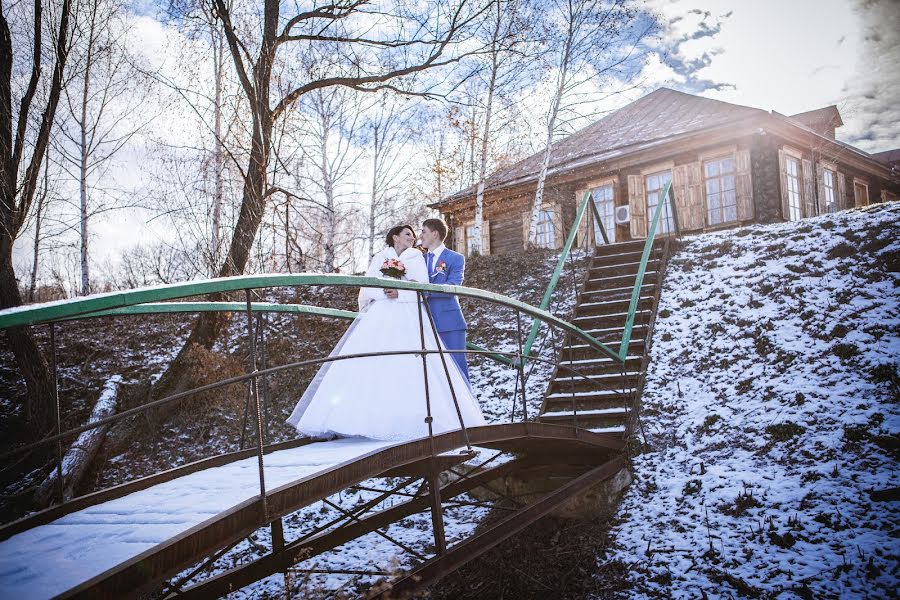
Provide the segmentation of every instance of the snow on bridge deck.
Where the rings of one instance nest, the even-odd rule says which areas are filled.
[[[64,516],[52,522],[17,534],[0,543],[0,595],[4,598],[48,598],[59,594],[259,494],[258,458],[253,457],[200,471],[97,505]],[[273,489],[396,443],[358,438],[346,438],[274,452],[264,457],[266,489]]]

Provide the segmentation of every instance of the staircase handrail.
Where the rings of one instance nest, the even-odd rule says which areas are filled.
[[[591,196],[590,191],[586,191],[576,213],[575,219],[571,227],[560,255],[539,307],[543,312],[548,308],[565,264],[566,259],[573,245],[577,232],[586,212],[587,205],[590,201]],[[531,355],[531,349],[536,339],[540,326],[539,319],[534,319],[524,346],[523,354],[527,357]],[[618,361],[618,354],[614,353],[611,358]]]
[[[674,198],[671,198],[671,191],[672,183],[668,182],[663,189],[660,201],[657,205],[650,223],[646,241],[643,250],[634,286],[632,292],[624,330],[618,353],[619,358],[623,363],[626,358],[632,334],[640,293],[653,244],[657,227],[664,207],[668,201],[674,203]]]

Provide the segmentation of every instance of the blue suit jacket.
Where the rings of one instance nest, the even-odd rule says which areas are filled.
[[[432,312],[436,327],[439,332],[465,330],[467,326],[461,310],[458,298],[452,294],[436,292],[426,294],[426,299]],[[434,266],[435,273],[430,276],[430,282],[435,284],[462,285],[465,268],[465,257],[461,254],[445,248],[441,253]],[[443,262],[443,269],[439,268]]]

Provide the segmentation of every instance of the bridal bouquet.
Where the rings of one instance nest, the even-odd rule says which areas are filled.
[[[403,262],[397,259],[386,259],[380,269],[381,273],[387,277],[398,279],[401,279],[406,273],[406,268]]]

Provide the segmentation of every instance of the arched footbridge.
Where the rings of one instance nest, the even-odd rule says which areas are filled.
[[[578,364],[603,360],[623,366],[630,358],[629,337],[643,283],[643,272],[653,244],[651,232],[634,286],[627,325],[617,351],[586,331],[542,308],[479,289],[354,276],[312,274],[239,276],[110,293],[0,311],[0,328],[48,326],[54,372],[56,361],[54,328],[70,320],[141,314],[222,312],[239,313],[245,318],[250,360],[244,374],[132,408],[3,452],[4,464],[35,450],[57,454],[57,483],[63,483],[63,449],[79,435],[191,397],[195,394],[238,383],[247,385],[251,448],[212,457],[65,501],[60,487],[55,505],[0,527],[0,586],[4,597],[29,598],[219,597],[272,575],[303,572],[304,564],[349,542],[374,533],[396,545],[405,555],[398,571],[387,573],[368,591],[370,597],[404,597],[460,567],[582,493],[618,473],[625,465],[623,431],[579,427],[578,405],[585,389],[616,390],[613,379],[582,374]],[[437,331],[422,295],[433,291],[448,292],[515,313],[517,326],[513,353],[488,350],[470,344],[465,352],[501,362],[516,372],[515,401],[509,420],[437,434],[428,431],[419,439],[389,442],[358,438],[320,440],[304,438],[267,444],[268,421],[259,381],[280,371],[378,355],[372,354],[317,358],[272,367],[259,359],[258,344],[265,336],[265,314],[280,313],[351,319],[357,314],[334,308],[255,301],[258,290],[303,286],[374,287],[412,290],[420,296],[422,345],[402,353],[421,355],[437,352],[446,367],[450,350],[425,350],[424,330]],[[544,360],[530,349],[540,322],[563,333],[566,339],[596,354],[582,361],[553,359],[554,372],[581,385],[572,395],[570,420],[528,415],[524,365]],[[504,514],[449,545],[444,530],[445,510],[462,504],[498,508]],[[416,550],[385,532],[392,524],[417,514],[431,515],[428,551]],[[335,517],[285,539],[284,518],[317,504],[327,505]],[[224,566],[216,562],[236,545],[262,531],[269,544],[248,561]],[[533,478],[542,473],[546,484],[540,491],[516,496],[494,483],[509,477]],[[334,495],[363,486],[370,492],[365,500],[348,507],[334,503]],[[197,297],[233,298],[243,293],[242,301],[184,301]]]

